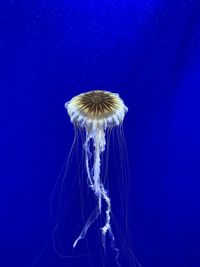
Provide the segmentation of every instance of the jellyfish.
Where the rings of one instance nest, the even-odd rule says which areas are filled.
[[[51,240],[52,242],[53,250],[58,257],[71,261],[72,259],[86,257],[91,267],[93,259],[92,255],[89,250],[88,239],[85,244],[84,250],[78,249],[74,250],[81,239],[85,239],[89,229],[97,220],[102,245],[97,254],[100,258],[102,266],[110,266],[110,260],[115,256],[115,263],[119,266],[143,267],[137,259],[132,249],[131,233],[128,224],[128,200],[130,186],[127,185],[129,174],[127,153],[123,130],[123,121],[128,109],[118,94],[103,90],[93,90],[76,96],[64,104],[74,127],[75,133],[71,148],[62,169],[54,186],[50,202],[50,210],[54,225],[49,238],[39,254],[34,261],[31,267],[35,267],[44,254]],[[75,178],[78,178],[80,192],[81,210],[80,214],[82,227],[79,231],[77,236],[68,234],[66,239],[63,229],[70,230],[65,224],[65,217],[70,226],[74,219],[73,215],[76,210],[75,206],[71,209],[70,193],[74,198],[74,185],[77,189]],[[111,203],[112,190],[109,190],[109,185],[112,181],[109,179],[107,171],[110,139],[112,131],[116,133],[112,138],[113,144],[114,160],[115,164],[117,157],[120,162],[112,172],[115,177],[114,183],[120,190],[117,194],[119,195],[117,203],[113,202],[113,206],[119,209],[113,213]],[[85,202],[83,196],[83,187],[82,178],[84,173],[87,183],[84,183],[84,187],[88,188],[87,194],[91,192],[96,203],[95,208],[91,205],[88,205],[87,214],[88,218],[84,215],[83,209],[89,201]],[[71,168],[73,176],[75,171],[74,181],[66,178],[70,172],[68,167],[71,165],[74,156],[78,156],[78,162],[77,169]],[[106,240],[110,241],[110,249],[115,252],[112,254],[106,252]],[[79,153],[74,153],[76,148],[76,152],[80,152],[79,147],[79,141],[81,141],[81,158]],[[93,207],[92,211],[88,212],[89,207]],[[71,186],[66,186],[68,181]],[[118,214],[119,222],[115,215]],[[109,265],[105,265],[108,259]],[[101,254],[103,248],[105,253]],[[114,142],[117,136],[117,143]],[[69,193],[65,194],[69,189]],[[109,258],[105,257],[109,254]],[[119,146],[114,145],[119,144]]]
[[[88,185],[95,196],[97,201],[97,206],[91,213],[73,244],[73,248],[75,248],[80,240],[84,239],[90,226],[95,222],[102,213],[105,212],[105,220],[104,225],[100,228],[103,248],[107,247],[106,246],[105,242],[107,234],[109,236],[112,248],[118,253],[118,249],[115,244],[115,239],[112,228],[111,215],[111,201],[108,190],[106,189],[101,177],[101,154],[104,153],[106,145],[106,134],[109,129],[122,125],[125,115],[128,110],[123,101],[117,93],[101,90],[95,90],[80,94],[74,97],[68,102],[65,103],[65,107],[74,126],[83,129],[85,132],[85,139],[83,144],[85,152],[85,163]],[[102,206],[103,201],[106,206],[106,210],[103,212]]]

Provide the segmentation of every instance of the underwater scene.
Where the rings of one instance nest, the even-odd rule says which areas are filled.
[[[104,0],[100,1],[76,0],[8,0],[0,2],[0,110],[1,125],[0,136],[1,163],[0,175],[0,267],[178,267],[200,267],[200,4],[199,0]]]

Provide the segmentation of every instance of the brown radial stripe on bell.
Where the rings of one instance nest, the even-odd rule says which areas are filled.
[[[95,115],[102,114],[113,111],[113,110],[117,109],[117,105],[114,95],[113,97],[110,93],[103,91],[91,91],[80,96],[79,103],[80,106],[83,111],[86,111],[91,114],[92,113]]]

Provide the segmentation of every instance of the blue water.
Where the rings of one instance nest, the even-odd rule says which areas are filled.
[[[199,124],[200,112],[200,8],[198,0],[169,1],[143,0],[103,1],[39,0],[33,1],[11,0],[1,4],[0,15],[1,19],[0,28],[0,111],[1,115],[0,146],[1,155],[0,184],[0,267],[30,267],[41,252],[36,265],[45,267],[116,266],[110,253],[102,258],[98,257],[98,246],[91,247],[97,237],[98,228],[93,228],[87,239],[92,255],[70,259],[58,257],[52,247],[51,233],[55,222],[52,218],[49,207],[53,189],[73,140],[73,128],[63,104],[79,93],[94,89],[104,89],[119,93],[129,108],[124,124],[124,128],[129,155],[131,192],[128,201],[132,208],[129,212],[131,235],[134,253],[143,267],[200,267],[200,128]],[[76,221],[68,223],[65,217],[62,240],[67,239],[66,229],[71,228],[71,234],[76,226]],[[115,207],[119,192],[112,189],[112,200]],[[111,157],[109,164],[111,171],[114,165]],[[110,176],[110,184],[115,183],[114,177]],[[71,170],[76,169],[77,165],[72,162]],[[72,204],[72,208],[78,206],[78,200]],[[79,232],[76,227],[75,236]],[[70,175],[72,183],[74,177]],[[129,267],[123,263],[122,267]]]

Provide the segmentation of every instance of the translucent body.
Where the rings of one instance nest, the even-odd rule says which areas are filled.
[[[102,201],[105,201],[107,207],[105,213],[105,225],[100,229],[102,234],[102,244],[105,249],[105,239],[107,232],[109,235],[112,248],[117,252],[116,259],[118,255],[118,250],[115,245],[114,240],[115,240],[111,225],[111,201],[108,193],[101,180],[101,153],[105,151],[106,141],[105,136],[107,128],[111,128],[122,124],[127,108],[118,94],[114,94],[110,92],[102,91],[98,90],[79,95],[75,97],[70,101],[65,104],[65,109],[66,107],[72,123],[81,128],[84,128],[86,132],[86,139],[84,143],[85,155],[85,164],[87,172],[88,185],[94,193],[97,198],[97,207],[88,218],[80,234],[74,242],[73,247],[76,247],[78,241],[85,237],[90,226],[99,216],[102,212]],[[89,168],[89,158],[93,157],[93,166]],[[90,143],[92,140],[94,150],[90,151]]]

